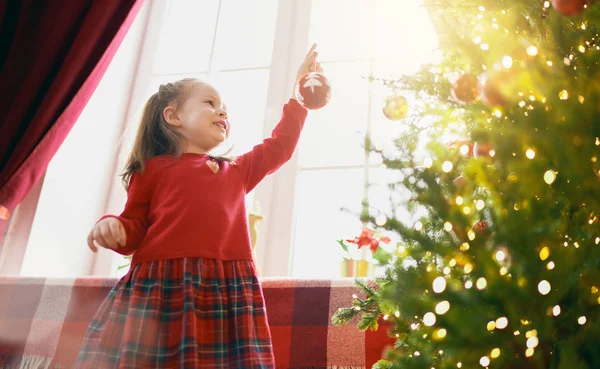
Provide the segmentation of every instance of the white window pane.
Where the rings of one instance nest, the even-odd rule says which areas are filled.
[[[249,68],[270,66],[271,61],[278,5],[278,0],[262,0],[258,1],[238,0],[223,0],[220,11],[212,70]]]
[[[209,81],[219,92],[227,108],[229,121],[231,125],[231,131],[229,139],[220,149],[215,150],[215,154],[222,153],[233,145],[232,155],[238,155],[251,150],[253,146],[261,142],[264,137],[262,128],[264,124],[270,69],[258,69],[253,70],[217,73],[211,76]]]
[[[362,146],[367,125],[369,97],[368,91],[369,87],[367,79],[369,70],[368,63],[328,63],[324,65],[325,73],[332,85],[332,94],[330,104],[319,110],[309,112],[300,144],[299,155],[299,167],[312,167],[346,165],[362,165],[364,161],[364,150]]]
[[[295,224],[293,248],[293,259],[292,276],[300,278],[332,278],[339,277],[340,247],[335,240],[351,238],[359,234],[361,230],[361,222],[356,214],[360,213],[363,190],[364,169],[351,169],[349,170],[325,170],[303,171],[298,174],[296,187],[295,210]],[[342,212],[341,207],[349,209],[352,213]]]
[[[158,74],[189,72],[200,72],[208,69],[216,24],[219,0],[170,0],[160,30],[160,36],[154,62],[154,72]],[[167,1],[165,0],[153,0],[157,1]]]
[[[428,55],[437,44],[437,35],[433,26],[427,10],[422,0],[376,0],[375,23],[375,35],[374,39],[375,50],[374,57],[397,57],[401,58],[400,62],[409,63],[414,62],[418,65],[423,56]]]
[[[319,43],[320,57],[322,61],[335,61],[369,57],[372,53],[373,47],[373,22],[374,2],[362,0],[313,0],[311,4],[311,16],[309,34],[309,41]]]

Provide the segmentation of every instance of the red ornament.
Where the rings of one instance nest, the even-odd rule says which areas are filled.
[[[495,156],[495,152],[492,145],[491,144],[481,143],[476,142],[473,148],[473,153],[475,158],[482,157],[492,158]]]
[[[475,233],[476,235],[485,238],[483,239],[487,239],[490,237],[491,233],[490,226],[488,222],[484,220],[480,220],[473,225],[472,229]]]
[[[479,86],[479,90],[481,97],[482,101],[486,104],[490,106],[507,106],[507,101],[504,95],[502,94],[501,89],[502,84],[506,82],[506,77],[503,73],[498,73],[492,76],[486,75],[482,78]]]
[[[300,78],[296,85],[295,91],[295,95],[299,103],[309,110],[316,110],[325,106],[329,101],[331,97],[331,86],[327,78],[323,74],[315,72],[311,72]]]
[[[552,5],[555,10],[562,15],[569,16],[576,16],[582,13],[587,2],[587,0],[553,0]]]
[[[463,74],[456,80],[452,86],[451,90],[451,94],[454,99],[462,103],[469,103],[474,101],[478,99],[479,97],[478,87],[479,83],[478,79],[476,76],[469,74]]]
[[[463,176],[462,175],[458,177],[453,181],[456,186],[456,187],[460,188],[464,186],[465,182],[465,180]]]

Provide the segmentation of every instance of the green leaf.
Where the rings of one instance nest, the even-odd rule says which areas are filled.
[[[341,246],[345,252],[349,252],[348,247],[344,242],[343,240],[337,240],[337,241]]]
[[[373,258],[378,261],[381,265],[388,265],[392,257],[392,254],[384,250],[383,248],[379,247],[375,253],[374,252]]]

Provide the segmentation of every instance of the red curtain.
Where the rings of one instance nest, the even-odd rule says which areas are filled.
[[[10,212],[25,196],[32,187],[43,175],[49,162],[70,131],[97,86],[141,6],[144,0],[0,0],[0,219],[7,219]]]

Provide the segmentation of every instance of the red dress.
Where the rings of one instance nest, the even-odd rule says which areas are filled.
[[[269,138],[233,163],[219,162],[204,154],[185,154],[178,160],[169,155],[148,159],[145,170],[132,176],[124,211],[119,217],[127,230],[127,244],[117,252],[133,255],[130,271],[115,286],[100,307],[90,325],[77,361],[76,368],[274,368],[271,338],[262,291],[253,261],[246,214],[245,197],[265,176],[273,172],[290,159],[294,151],[307,114],[306,110],[295,100],[290,100],[284,107],[281,120]]]

